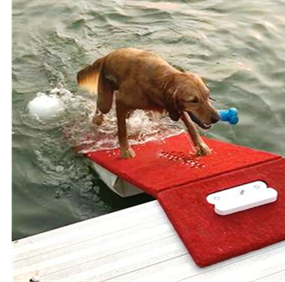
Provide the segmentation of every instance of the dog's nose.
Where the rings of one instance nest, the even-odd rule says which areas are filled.
[[[220,119],[219,115],[218,114],[211,117],[211,123],[213,123],[213,124],[219,121]]]

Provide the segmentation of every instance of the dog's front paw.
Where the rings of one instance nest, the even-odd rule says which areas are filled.
[[[125,159],[130,158],[136,157],[134,156],[136,155],[134,151],[131,147],[130,147],[127,149],[121,149],[121,158]]]
[[[206,143],[202,143],[200,144],[196,146],[195,145],[197,155],[200,156],[204,156],[209,155],[211,154],[211,150]]]

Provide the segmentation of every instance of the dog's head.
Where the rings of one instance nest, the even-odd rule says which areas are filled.
[[[202,78],[195,74],[191,73],[180,73],[175,75],[167,90],[165,105],[170,117],[175,121],[179,120],[181,111],[186,111],[190,116],[192,120],[202,128],[206,129],[210,128],[213,123],[219,121],[219,116],[217,112],[211,104],[210,90],[208,88]]]

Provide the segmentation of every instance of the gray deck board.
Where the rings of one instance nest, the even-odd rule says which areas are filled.
[[[41,282],[82,282],[108,281],[109,282],[151,281],[188,282],[192,281],[247,282],[274,282],[285,281],[285,242],[281,242],[259,250],[204,268],[197,267],[189,254],[157,201],[148,203],[78,223],[13,242],[13,270],[14,282],[28,282],[31,277],[38,276]]]

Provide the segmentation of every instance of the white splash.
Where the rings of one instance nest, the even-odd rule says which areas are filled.
[[[28,107],[30,116],[35,117],[42,126],[60,126],[66,143],[82,152],[87,152],[102,149],[110,149],[118,147],[117,128],[117,120],[114,107],[110,112],[104,116],[104,122],[99,127],[92,122],[96,109],[96,99],[86,96],[76,95],[61,86],[52,89],[48,94],[39,92],[33,100],[29,102]],[[142,110],[135,110],[126,121],[128,132],[128,138],[130,145],[141,144],[150,141],[161,140],[167,137],[180,133],[183,129],[182,125],[172,121],[168,116],[156,116]]]
[[[35,98],[31,101],[29,102],[28,107],[28,108],[30,115],[36,118],[41,121],[49,121],[56,118],[61,114],[64,112],[65,108],[64,103],[59,98],[54,95],[49,96],[41,92],[39,92]]]

